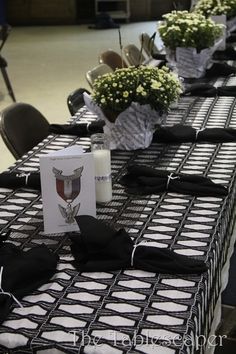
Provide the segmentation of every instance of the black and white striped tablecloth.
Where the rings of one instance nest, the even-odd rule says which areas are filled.
[[[113,201],[102,206],[97,206],[98,218],[125,228],[134,239],[139,241],[146,240],[154,242],[158,247],[169,248],[178,253],[206,261],[209,268],[208,272],[201,275],[181,275],[157,274],[131,269],[113,272],[78,273],[71,264],[70,246],[66,234],[44,235],[43,230],[41,197],[39,193],[25,189],[12,190],[0,188],[0,226],[3,231],[9,228],[13,231],[9,240],[25,250],[43,242],[60,255],[57,272],[50,282],[46,284],[22,299],[23,308],[13,307],[12,311],[0,329],[0,352],[51,354],[61,353],[114,354],[128,353],[165,354],[203,352],[205,347],[197,343],[198,336],[209,334],[217,301],[220,294],[222,267],[226,261],[235,215],[236,143],[213,144],[187,143],[176,145],[153,144],[148,149],[133,151],[112,151]],[[125,194],[124,189],[118,182],[130,163],[146,164],[171,171],[204,175],[230,188],[227,198],[211,197],[199,197],[170,193],[164,193],[156,195],[131,197]],[[236,128],[236,99],[232,97],[201,98],[185,97],[171,110],[167,122],[168,126],[182,121],[198,129],[211,126]],[[89,150],[91,138],[77,138],[63,135],[59,136],[51,135],[14,165],[10,170],[25,171],[34,171],[39,169],[39,156],[75,144],[82,145]],[[94,115],[82,108],[74,118],[83,121],[95,119]]]

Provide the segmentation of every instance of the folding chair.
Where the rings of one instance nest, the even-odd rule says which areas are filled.
[[[13,91],[9,77],[6,69],[8,64],[7,63],[6,59],[1,56],[1,51],[7,39],[11,29],[11,27],[7,24],[3,25],[2,25],[0,29],[0,42],[1,40],[0,47],[0,67],[3,78],[9,94],[14,102],[16,102],[15,96]]]
[[[126,68],[127,66],[127,65],[121,55],[111,49],[108,49],[100,54],[99,61],[99,63],[107,64],[109,66],[114,70],[118,68]]]
[[[49,123],[45,117],[35,108],[29,104],[23,103],[14,103],[1,111],[0,116],[0,133],[4,142],[9,150],[17,160],[19,158],[31,149],[45,138],[46,138],[49,133]]]
[[[70,93],[67,98],[67,105],[70,113],[73,117],[80,107],[81,108],[84,104],[83,93],[85,92],[89,94],[90,92],[87,90],[83,88],[79,88]]]
[[[88,82],[92,89],[95,79],[96,79],[100,76],[104,75],[104,74],[113,72],[112,68],[106,64],[99,64],[99,65],[93,68],[86,73],[86,78]]]
[[[165,54],[160,52],[160,51],[157,47],[154,42],[155,41],[156,33],[155,33],[151,36],[148,34],[144,32],[139,35],[139,39],[142,47],[148,57],[151,57],[155,59],[165,60]]]
[[[126,45],[123,49],[123,51],[125,55],[125,57],[128,63],[133,66],[138,66],[144,63],[145,59],[144,55],[143,55],[141,50],[135,45],[133,44],[128,44],[130,45]]]

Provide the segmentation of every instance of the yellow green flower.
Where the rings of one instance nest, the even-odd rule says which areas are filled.
[[[191,13],[187,11],[173,11],[169,13],[162,16],[164,20],[159,28],[159,32],[165,46],[173,50],[177,47],[195,47],[199,51],[205,48],[212,47],[216,41],[222,34],[223,25],[217,24],[211,19],[204,16],[200,13],[196,12]]]
[[[153,88],[155,90],[160,88],[162,84],[162,83],[155,80],[152,80],[151,88]]]
[[[115,111],[118,113],[129,107],[132,102],[136,102],[142,105],[149,104],[152,108],[162,112],[167,111],[171,103],[177,100],[181,92],[181,85],[177,77],[166,67],[159,68],[155,67],[142,66],[138,67],[131,67],[118,69],[111,73],[102,76],[95,80],[94,85],[94,91],[92,95],[95,102],[103,109],[107,109]]]
[[[138,93],[142,93],[144,89],[142,85],[139,85],[136,89],[137,94]]]

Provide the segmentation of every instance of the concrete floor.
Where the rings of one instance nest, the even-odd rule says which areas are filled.
[[[77,88],[82,87],[89,89],[88,85],[85,78],[85,73],[98,64],[98,59],[99,53],[109,48],[119,51],[118,29],[97,30],[89,29],[87,25],[78,25],[76,26],[55,26],[33,27],[14,27],[1,53],[6,59],[8,63],[8,73],[18,102],[23,102],[30,103],[43,113],[50,123],[64,123],[69,117],[69,112],[67,108],[66,101],[68,94]],[[157,25],[155,21],[131,23],[121,25],[121,30],[123,46],[133,43],[140,47],[138,36],[142,31],[151,34],[155,31]],[[4,170],[12,164],[15,160],[8,150],[0,137],[0,171]],[[13,103],[7,92],[2,76],[0,74],[0,110]]]

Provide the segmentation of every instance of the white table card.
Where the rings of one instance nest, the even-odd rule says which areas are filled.
[[[96,216],[95,182],[94,165],[94,161],[92,153],[84,153],[81,147],[74,145],[74,146],[40,157],[40,169],[43,207],[44,227],[45,233],[57,233],[75,231],[79,229],[74,217],[77,215],[89,215]]]

